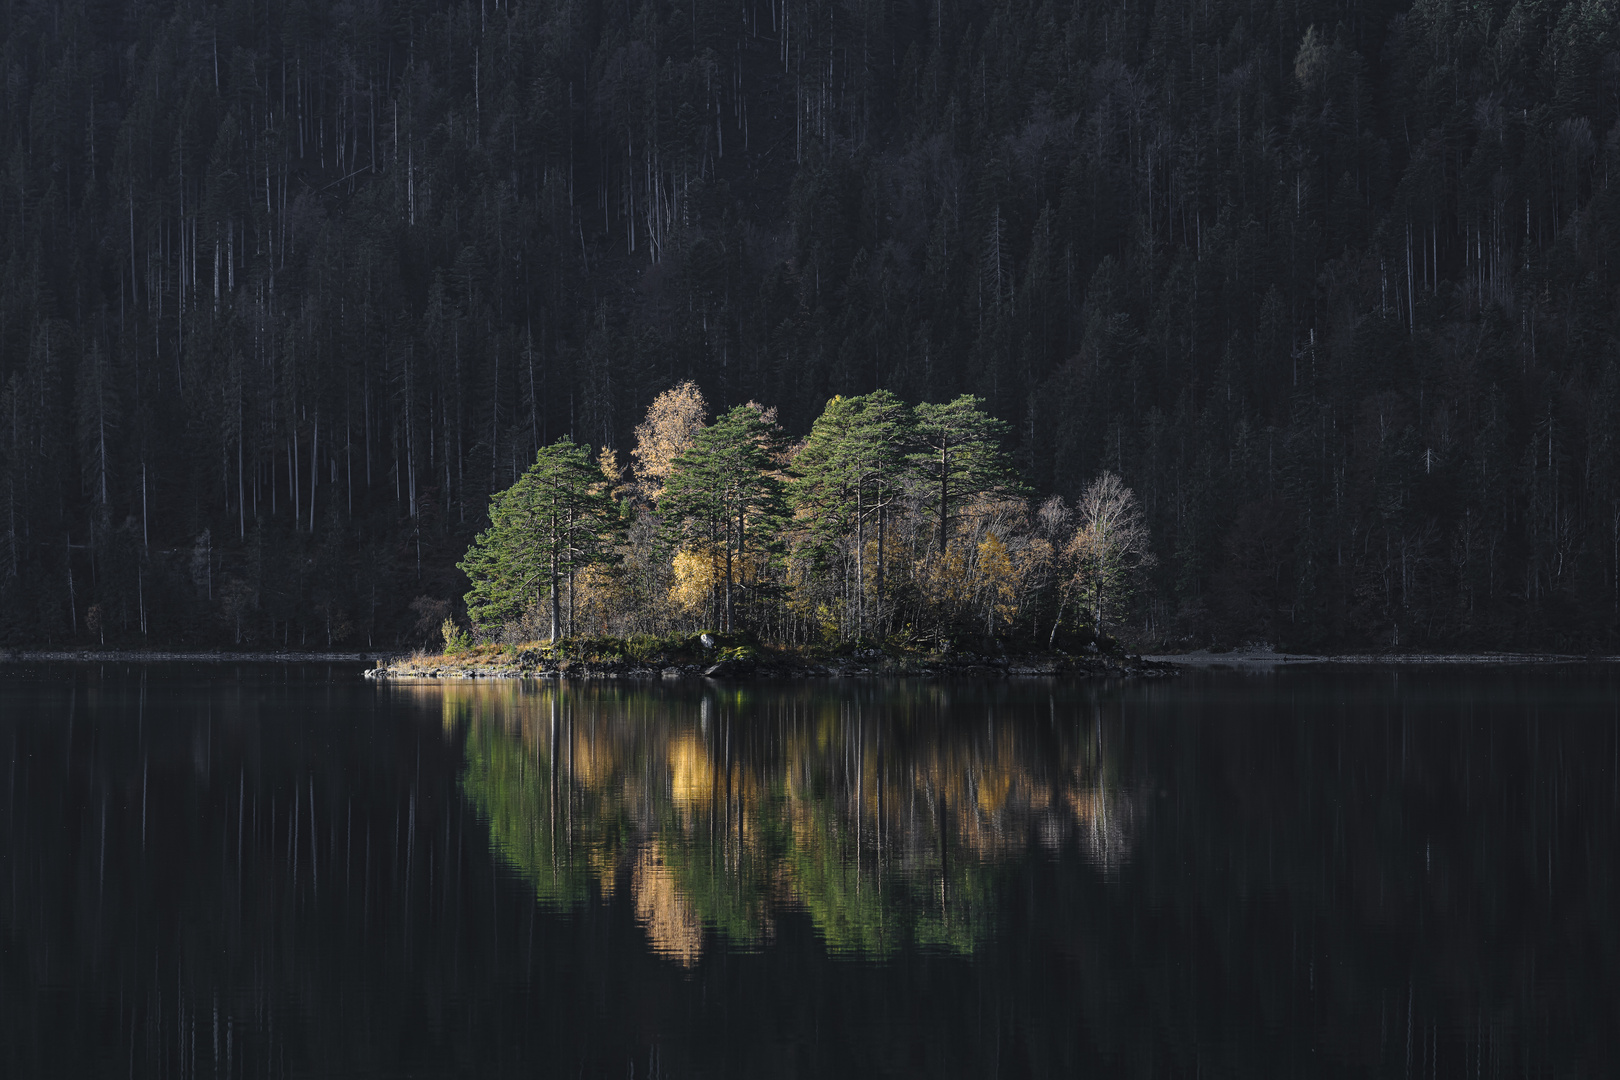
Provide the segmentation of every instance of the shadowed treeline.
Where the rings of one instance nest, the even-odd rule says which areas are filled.
[[[886,389],[914,402],[983,396],[1032,488],[1071,499],[1106,469],[1139,494],[1158,564],[1130,622],[1164,639],[1260,638],[1290,645],[1613,647],[1620,632],[1620,265],[1620,32],[1611,0],[935,0],[636,0],[351,0],[0,0],[0,642],[325,646],[423,639],[409,605],[463,594],[453,565],[482,526],[489,499],[559,436],[623,451],[649,401],[691,377],[719,410],[757,399],[801,438],[832,397]]]

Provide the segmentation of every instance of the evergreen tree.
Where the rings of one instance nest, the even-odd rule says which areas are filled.
[[[780,528],[785,516],[784,486],[777,473],[776,458],[781,451],[782,435],[774,420],[756,405],[737,406],[698,432],[691,448],[674,458],[658,506],[672,540],[679,543],[704,545],[712,557],[723,561],[722,581],[724,630],[735,629],[735,594],[742,578],[755,590],[761,583],[760,568],[780,547]],[[752,573],[744,572],[755,562]]]
[[[937,516],[939,550],[943,553],[948,544],[951,513],[963,500],[999,490],[1021,494],[1015,471],[1004,448],[1008,425],[984,411],[984,399],[965,394],[945,404],[921,403],[915,407],[917,448],[907,459],[925,482],[925,500]]]
[[[566,438],[538,450],[535,461],[515,484],[492,497],[490,511],[491,527],[480,533],[459,566],[473,586],[464,599],[473,624],[486,632],[520,616],[532,606],[549,597],[550,639],[557,640],[563,633],[562,593],[565,585],[571,588],[576,572],[587,565],[612,560],[611,540],[618,514],[600,471],[589,460],[589,448]]]
[[[883,602],[885,593],[887,521],[891,510],[906,488],[916,423],[912,408],[887,390],[879,390],[860,397],[832,399],[813,426],[810,435],[793,465],[797,476],[792,487],[795,509],[810,520],[810,530],[824,546],[831,538],[852,536],[856,586],[857,631],[883,627]],[[875,627],[869,627],[866,603],[866,527],[869,520],[876,524]]]

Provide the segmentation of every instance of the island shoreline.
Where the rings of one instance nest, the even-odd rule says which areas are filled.
[[[282,651],[94,650],[0,649],[0,664],[69,663],[298,665],[303,664],[371,665],[362,674],[368,680],[410,682],[455,679],[624,680],[661,682],[694,679],[765,682],[847,678],[926,678],[930,679],[1036,677],[1115,678],[1157,678],[1195,670],[1260,670],[1299,666],[1356,667],[1536,666],[1620,663],[1617,655],[1509,652],[1432,653],[1292,653],[1254,648],[1219,652],[1156,653],[1080,656],[1045,654],[1017,657],[845,657],[817,661],[798,657],[776,658],[775,662],[636,663],[627,661],[540,660],[536,663],[457,663],[456,658],[390,650],[300,652]]]
[[[516,663],[457,663],[454,657],[416,657],[403,664],[373,667],[364,676],[375,681],[403,681],[462,679],[615,680],[670,682],[697,679],[720,681],[772,682],[846,678],[963,678],[996,679],[1011,677],[1152,678],[1177,674],[1177,665],[1147,660],[1134,654],[1073,657],[1046,654],[1020,657],[855,657],[815,660],[789,655],[749,661],[727,660],[638,662],[629,660],[594,661],[546,658]]]

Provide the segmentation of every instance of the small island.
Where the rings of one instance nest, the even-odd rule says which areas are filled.
[[[1140,573],[1152,565],[1151,545],[1134,494],[1111,472],[1095,477],[1076,505],[1035,496],[1005,449],[1006,429],[971,395],[942,404],[911,404],[886,391],[831,399],[804,439],[791,442],[769,407],[739,404],[713,420],[697,385],[687,382],[658,396],[640,425],[628,468],[610,448],[596,450],[565,437],[539,449],[533,465],[489,502],[488,522],[458,565],[470,585],[458,611],[447,599],[419,598],[420,627],[439,629],[444,650],[377,667],[372,677],[497,677],[782,678],[852,675],[1142,675],[1168,672],[1171,666],[1143,661],[1120,640]]]
[[[440,653],[420,652],[405,658],[382,662],[365,674],[372,679],[502,678],[779,680],[850,677],[932,677],[997,678],[1010,676],[1127,677],[1159,677],[1176,673],[1174,664],[1140,657],[1107,640],[1078,655],[1059,653],[983,653],[966,650],[927,652],[871,646],[834,653],[760,644],[746,635],[703,632],[695,634],[628,638],[584,638],[514,645],[457,643]]]

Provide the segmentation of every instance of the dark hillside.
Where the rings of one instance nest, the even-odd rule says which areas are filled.
[[[455,569],[489,502],[558,435],[623,448],[654,394],[691,376],[718,410],[755,398],[802,435],[830,397],[885,387],[912,401],[979,393],[1016,434],[1018,459],[1034,489],[1073,496],[1104,467],[1121,473],[1147,511],[1160,559],[1136,622],[1156,638],[1265,638],[1287,645],[1614,647],[1620,632],[1620,186],[1620,9],[1613,0],[1380,3],[1199,0],[590,3],[0,1],[0,641],[379,645],[422,633],[411,599],[462,595]]]

